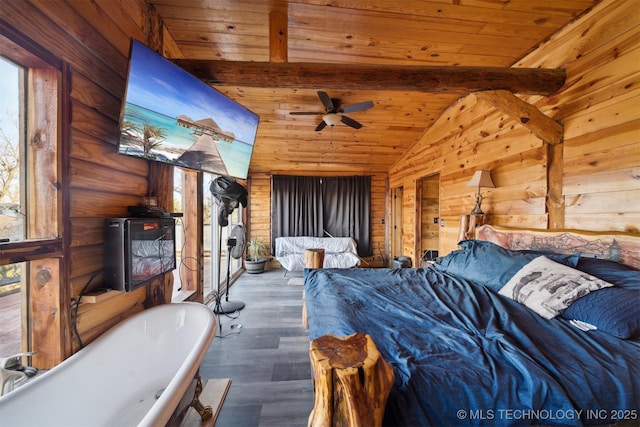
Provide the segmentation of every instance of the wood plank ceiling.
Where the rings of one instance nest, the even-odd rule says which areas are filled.
[[[215,71],[216,61],[313,63],[320,64],[347,64],[405,66],[509,67],[536,47],[559,29],[592,7],[598,0],[296,0],[289,1],[239,0],[147,0],[156,10],[176,44],[171,54],[173,58],[213,61],[208,65]],[[233,83],[215,84],[216,88],[259,115],[260,123],[250,169],[251,173],[336,174],[385,173],[406,149],[416,142],[441,114],[464,93],[441,90],[429,92],[398,88],[387,88],[372,80],[370,88],[352,85],[346,75],[343,82],[327,87],[326,80],[316,80],[311,73],[305,87],[254,87],[239,74]],[[347,114],[364,125],[357,130],[340,123],[316,133],[315,129],[323,115],[289,115],[297,111],[324,111],[316,90],[323,90],[346,105],[371,100],[374,108]],[[212,77],[204,71],[195,67],[189,70],[204,80]]]

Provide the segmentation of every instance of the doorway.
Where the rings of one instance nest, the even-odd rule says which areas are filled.
[[[439,197],[440,181],[440,174],[436,174],[418,180],[418,202],[419,217],[416,244],[416,255],[419,267],[426,266],[427,262],[433,260],[438,256],[440,231]]]
[[[392,190],[391,227],[391,257],[392,259],[403,254],[403,187],[397,187]]]

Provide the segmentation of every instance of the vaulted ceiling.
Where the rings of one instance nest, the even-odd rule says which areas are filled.
[[[180,65],[261,116],[250,172],[341,174],[387,172],[407,148],[414,144],[442,113],[460,97],[482,88],[509,89],[515,93],[531,93],[538,85],[544,92],[544,77],[533,73],[526,76],[512,75],[509,67],[537,47],[557,31],[593,6],[598,0],[338,0],[147,0],[156,10],[175,44],[166,50]],[[318,90],[325,91],[333,98],[339,98],[343,106],[371,100],[374,108],[347,114],[364,126],[357,130],[340,123],[317,132],[324,108],[317,94]],[[319,111],[317,115],[290,115],[301,111]]]

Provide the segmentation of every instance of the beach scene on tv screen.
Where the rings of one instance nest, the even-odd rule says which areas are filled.
[[[172,164],[183,167],[244,179],[247,175],[259,119],[257,115],[136,41],[132,45],[127,86],[120,126],[119,153]]]

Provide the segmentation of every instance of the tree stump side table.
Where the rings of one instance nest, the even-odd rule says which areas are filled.
[[[357,333],[346,337],[338,337],[334,335],[325,335],[312,341],[310,348],[310,358],[315,377],[315,396],[314,407],[309,418],[308,427],[381,427],[387,399],[394,380],[393,370],[383,359],[370,336],[363,333]]]
[[[324,248],[308,248],[304,250],[305,266],[307,268],[323,268],[325,252]]]

